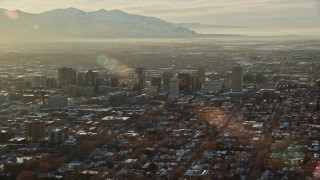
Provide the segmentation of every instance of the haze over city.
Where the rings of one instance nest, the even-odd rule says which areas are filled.
[[[0,0],[0,179],[17,180],[52,179],[56,180],[158,179],[181,180],[185,179],[240,180],[320,180],[320,25],[319,0],[300,1],[296,0],[113,0]]]

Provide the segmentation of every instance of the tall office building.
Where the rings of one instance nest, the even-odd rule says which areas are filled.
[[[87,73],[83,72],[78,72],[77,75],[77,85],[80,87],[84,86],[85,82],[85,74]]]
[[[177,98],[179,95],[179,81],[175,78],[174,78],[170,80],[169,85],[169,98],[172,99]]]
[[[68,86],[67,90],[67,94],[69,98],[74,98],[78,96],[79,94],[79,89],[77,85],[72,85]]]
[[[191,77],[191,91],[194,92],[198,91],[198,90],[202,89],[202,85],[201,85],[199,76],[196,74],[192,74]]]
[[[67,140],[69,136],[68,128],[64,127],[62,128],[55,128],[50,131],[49,136],[49,142],[54,144],[59,143],[61,143]]]
[[[151,82],[151,86],[152,86],[156,87],[161,88],[161,79],[160,75],[156,76],[153,76],[150,78]]]
[[[112,74],[108,73],[100,73],[97,78],[97,82],[98,86],[110,86],[110,75]]]
[[[170,82],[173,77],[173,73],[172,71],[168,69],[169,70],[165,70],[162,75],[163,83],[163,89],[164,91],[168,91],[169,90],[169,86]]]
[[[138,77],[138,88],[140,92],[145,86],[145,82],[146,78],[145,68],[143,67],[140,67],[136,68],[136,73]]]
[[[190,87],[191,85],[191,80],[190,73],[180,73],[178,74],[179,84],[179,90],[183,93],[185,94],[189,94],[191,89]]]
[[[231,82],[232,80],[231,84],[232,92],[238,92],[242,93],[243,91],[243,71],[241,67],[239,66],[232,68],[232,77]]]
[[[98,73],[91,70],[90,69],[87,73],[86,71],[84,82],[85,86],[90,86],[95,87],[97,83],[97,81]]]
[[[119,82],[119,75],[115,74],[112,74],[110,80],[110,86],[113,87],[119,87],[120,83]]]
[[[46,88],[49,89],[55,89],[57,86],[57,80],[53,78],[47,78],[46,81]]]
[[[58,83],[60,87],[65,86],[72,85],[76,85],[76,79],[77,79],[76,75],[76,71],[75,69],[63,67],[64,68],[59,68],[58,71]]]
[[[205,68],[203,66],[199,66],[197,70],[197,74],[199,78],[199,81],[200,87],[199,87],[201,90],[205,82]]]
[[[97,72],[90,70],[87,72],[86,71],[84,85],[87,86],[94,87],[94,91],[97,92],[98,90],[98,72]]]
[[[44,137],[45,135],[45,125],[44,121],[38,120],[30,120],[32,121],[28,121],[25,123],[26,133],[26,138],[28,142],[33,142],[38,140]]]

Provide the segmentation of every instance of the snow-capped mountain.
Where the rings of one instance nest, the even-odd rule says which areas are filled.
[[[129,14],[119,10],[112,10],[110,11],[102,9],[97,11],[87,12],[73,8],[69,8],[67,9],[58,9],[37,14],[26,13],[18,10],[13,12],[3,9],[1,9],[0,24],[1,29],[0,34],[0,38],[4,37],[8,38],[12,37],[16,38],[41,39],[51,38],[55,39],[64,38],[100,38],[123,37],[180,37],[197,35],[196,33],[186,28],[177,26],[157,18],[138,15]]]

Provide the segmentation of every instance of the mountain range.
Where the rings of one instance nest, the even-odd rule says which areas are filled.
[[[35,14],[24,12],[19,10],[15,11],[9,11],[5,9],[0,9],[1,13],[0,20],[1,29],[0,34],[0,39],[32,39],[50,39],[81,38],[85,39],[90,38],[106,38],[129,37],[188,37],[197,35],[194,31],[182,26],[167,22],[158,18],[131,14],[118,10],[110,10],[110,11],[102,9],[97,11],[87,12],[74,8],[70,8],[66,9],[56,9],[51,11],[47,11],[39,14]]]
[[[249,29],[252,27],[243,26],[239,26],[223,25],[210,24],[194,23],[180,23],[175,25],[177,25],[177,27],[183,27],[191,29],[208,29],[212,28],[217,29]]]

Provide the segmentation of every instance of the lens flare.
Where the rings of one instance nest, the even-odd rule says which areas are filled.
[[[124,65],[122,65],[116,60],[107,56],[107,55],[102,54],[97,57],[97,64],[98,64],[105,67],[108,70],[113,73],[117,74],[122,77],[125,77],[129,75],[130,68],[128,66]]]
[[[14,20],[18,19],[18,14],[14,11],[7,10],[3,10],[2,13],[5,17],[9,19]]]
[[[39,30],[40,29],[40,25],[38,24],[34,24],[33,27],[34,30]]]
[[[213,125],[218,126],[223,125],[224,115],[225,114],[224,111],[218,108],[212,108],[214,109],[206,110],[204,116],[204,117],[206,121]]]
[[[118,70],[118,72],[121,78],[122,77],[127,77],[129,74],[129,67],[125,65],[121,65]]]
[[[107,63],[107,67],[109,70],[113,72],[118,70],[119,65],[117,61],[113,59],[110,59]]]
[[[108,56],[106,55],[99,55],[97,58],[97,63],[102,66],[106,66],[106,65],[108,62]]]

